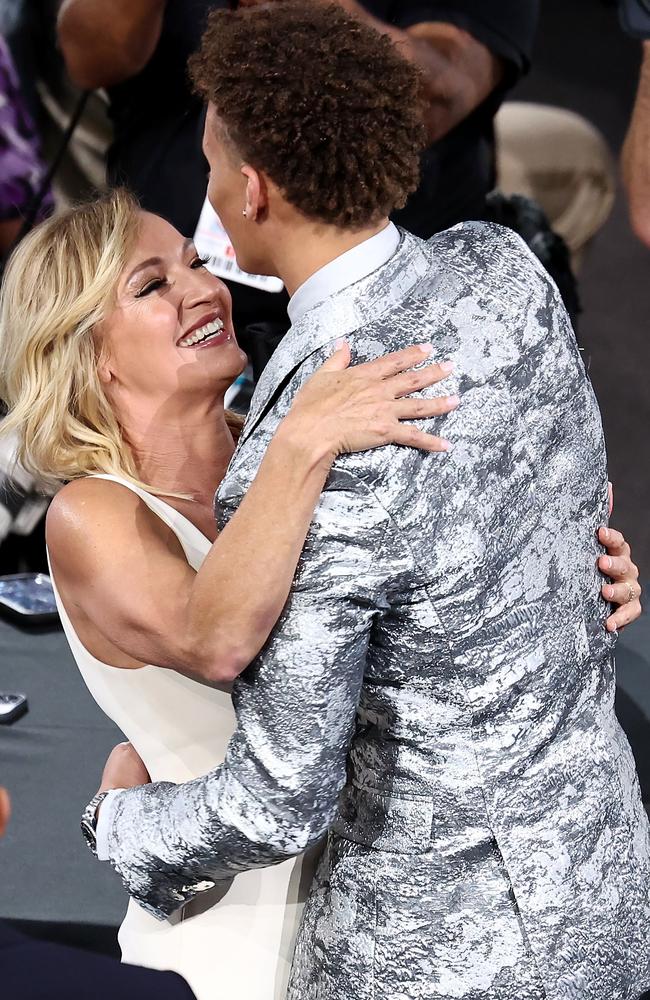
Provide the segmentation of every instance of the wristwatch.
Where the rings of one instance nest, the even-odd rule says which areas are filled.
[[[97,856],[97,815],[99,806],[108,794],[108,791],[100,792],[94,796],[85,809],[81,818],[81,830],[87,845],[95,857]]]

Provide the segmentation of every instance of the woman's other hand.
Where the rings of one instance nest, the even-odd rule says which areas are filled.
[[[114,747],[107,760],[103,773],[99,791],[103,792],[115,789],[129,788],[150,783],[151,779],[146,767],[137,752],[129,742],[123,742]]]
[[[369,362],[350,367],[350,347],[343,342],[329,359],[313,374],[296,396],[290,411],[283,423],[290,423],[297,435],[304,441],[312,441],[323,447],[323,457],[331,461],[339,454],[362,451],[388,444],[398,444],[433,452],[449,451],[452,445],[445,439],[425,432],[404,421],[420,420],[443,415],[452,411],[460,404],[456,395],[428,398],[407,398],[449,377],[454,367],[451,362],[429,364],[416,370],[432,353],[432,345],[418,345],[389,354]]]
[[[631,557],[631,550],[622,533],[611,528],[601,527],[598,533],[599,540],[606,549],[607,554],[598,558],[598,567],[612,582],[604,585],[601,590],[602,596],[616,607],[615,612],[605,621],[608,631],[620,630],[638,618],[642,612],[640,600],[642,589],[638,582],[639,572]]]

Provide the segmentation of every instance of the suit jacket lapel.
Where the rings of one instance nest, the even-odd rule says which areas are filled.
[[[430,267],[431,262],[425,250],[426,244],[406,232],[402,232],[402,240],[396,252],[388,262],[366,277],[342,290],[311,309],[294,324],[281,342],[262,374],[253,397],[248,417],[240,438],[240,446],[249,438],[269,410],[277,391],[309,355],[339,338],[344,338],[360,327],[377,320],[382,313],[402,301]]]

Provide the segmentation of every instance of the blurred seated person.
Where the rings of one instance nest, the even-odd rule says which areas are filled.
[[[15,68],[6,41],[0,36],[0,257],[6,255],[19,234],[25,217],[42,185],[45,172],[34,127],[22,96]],[[47,191],[36,215],[39,220],[50,214],[53,209],[51,194]]]
[[[83,97],[83,110],[70,137],[66,137],[66,130],[82,103],[82,93],[68,78],[63,58],[57,44],[56,27],[60,0],[40,0],[37,4],[21,0],[9,0],[13,16],[0,17],[0,25],[5,25],[3,33],[11,52],[20,82],[21,91],[33,120],[37,123],[43,153],[48,163],[58,159],[57,169],[51,185],[58,208],[90,196],[105,186],[106,154],[112,131],[106,112],[107,100],[103,90]],[[65,150],[59,154],[65,141]]]
[[[194,1000],[194,995],[182,977],[173,972],[162,972],[122,964],[117,960],[69,947],[33,939],[20,934],[4,923],[0,923],[0,979],[2,986],[2,996],[10,1000],[96,1000]],[[0,787],[0,837],[4,834],[10,815],[10,799],[6,790]]]
[[[117,0],[63,0],[58,27],[60,45],[72,80],[84,88],[107,88],[115,138],[109,153],[108,170],[110,183],[124,183],[134,191],[145,209],[166,217],[181,233],[194,234],[206,194],[207,166],[201,151],[202,103],[191,91],[186,69],[188,57],[198,46],[209,9],[238,6],[235,0]],[[425,84],[425,120],[430,144],[423,154],[421,184],[404,209],[394,214],[394,220],[424,239],[462,220],[484,217],[487,193],[495,186],[493,118],[505,94],[528,68],[538,14],[539,0],[357,0],[336,0],[341,6],[391,36],[406,55],[422,68]],[[273,320],[286,330],[286,296],[230,282],[238,337],[250,355],[251,345],[244,330],[250,322]]]
[[[509,196],[527,196],[542,207],[554,232],[563,239],[570,253],[572,269],[576,274],[582,264],[584,253],[609,216],[615,199],[616,177],[613,158],[602,134],[585,118],[568,109],[521,101],[507,101],[500,109],[495,119],[498,190]]]

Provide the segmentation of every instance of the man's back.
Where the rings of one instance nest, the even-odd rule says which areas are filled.
[[[359,564],[374,610],[345,784],[319,883],[307,912],[302,942],[329,938],[330,946],[315,958],[299,946],[291,996],[303,1000],[313,979],[345,978],[348,996],[360,959],[348,941],[374,936],[372,971],[376,989],[411,998],[446,996],[451,981],[458,996],[527,996],[636,997],[650,982],[649,831],[626,740],[614,716],[613,638],[604,627],[607,606],[599,600],[597,527],[608,517],[606,460],[599,411],[556,289],[517,237],[497,227],[468,225],[441,235],[418,249],[429,257],[430,269],[401,296],[399,268],[383,277],[396,304],[348,335],[357,362],[406,345],[428,330],[438,359],[454,359],[462,406],[444,425],[455,451],[446,458],[403,449],[343,457],[337,463],[316,520],[325,518],[340,489],[368,490],[386,517],[375,538],[374,569]],[[360,901],[344,909],[345,928],[332,898]],[[350,522],[351,540],[370,525]],[[310,571],[303,566],[296,581],[299,593]],[[361,287],[357,293],[377,306],[377,297]],[[327,550],[323,548],[320,569],[327,575]]]

